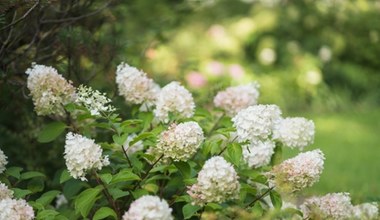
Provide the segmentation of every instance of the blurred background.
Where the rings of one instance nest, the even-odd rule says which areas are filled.
[[[44,124],[52,119],[39,117],[33,112],[33,104],[26,86],[26,70],[32,62],[53,66],[76,86],[86,84],[107,93],[123,111],[131,111],[121,97],[116,96],[115,71],[118,64],[123,61],[144,70],[152,78],[162,86],[173,80],[180,81],[189,88],[198,101],[198,106],[210,107],[216,92],[229,86],[258,81],[261,85],[259,102],[277,104],[282,108],[284,116],[303,116],[314,120],[317,129],[315,144],[308,149],[321,148],[326,156],[325,170],[319,182],[305,193],[323,194],[330,192],[350,192],[355,202],[380,200],[380,107],[380,2],[360,0],[296,0],[163,0],[157,1],[143,0],[111,1],[77,0],[1,0],[0,6],[0,146],[9,158],[10,164],[54,174],[62,166],[63,138],[53,144],[36,143],[36,136]],[[296,155],[296,151],[286,150],[284,158]]]

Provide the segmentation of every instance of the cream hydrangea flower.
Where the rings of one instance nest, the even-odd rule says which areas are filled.
[[[296,117],[290,118],[281,119],[277,125],[276,123],[273,133],[273,139],[278,140],[286,146],[292,148],[299,148],[301,151],[305,147],[313,143],[314,140],[315,128],[313,121],[300,117]]]
[[[21,199],[17,200],[15,199],[8,198],[0,200],[0,219],[3,220],[30,220],[35,218],[33,209],[26,201]]]
[[[118,86],[119,94],[123,96],[127,102],[134,104],[143,104],[150,108],[154,105],[158,94],[161,88],[151,79],[147,77],[146,73],[135,68],[125,63],[121,63],[121,64],[117,66],[116,77],[116,82]]]
[[[0,200],[8,198],[13,198],[13,196],[14,192],[8,188],[5,184],[0,182]]]
[[[8,162],[7,159],[7,157],[1,149],[0,150],[0,174],[4,172],[6,170],[6,166]]]
[[[221,108],[226,111],[227,115],[232,117],[236,115],[239,111],[244,109],[250,106],[257,104],[257,100],[259,96],[259,85],[256,81],[247,85],[242,85],[238,86],[230,87],[223,91],[219,91],[214,98],[214,106]]]
[[[307,152],[301,153],[295,157],[284,161],[281,164],[274,166],[272,172],[274,183],[277,189],[284,192],[294,192],[310,186],[319,181],[319,178],[323,170],[324,160],[325,158],[323,153],[319,149]]]
[[[272,141],[268,140],[266,141],[259,141],[243,146],[243,157],[244,161],[248,164],[248,166],[252,168],[256,168],[268,165],[270,163],[272,155],[274,154],[275,143]]]
[[[199,173],[197,179],[197,183],[191,186],[187,192],[191,196],[193,200],[193,204],[200,205],[211,202],[221,203],[233,199],[237,199],[239,195],[240,187],[239,178],[235,170],[232,165],[226,161],[223,157],[219,156],[214,156],[206,161],[206,162]]]
[[[92,140],[82,136],[78,134],[74,134],[69,132],[66,137],[64,156],[66,163],[67,168],[71,176],[76,179],[80,179],[84,181],[88,180],[85,178],[86,172],[92,169],[96,169],[100,170],[104,166],[109,165],[108,156],[102,156],[102,151],[101,147]]]
[[[112,101],[110,99],[106,97],[106,94],[101,94],[98,90],[94,90],[90,87],[85,86],[81,84],[77,90],[75,102],[83,106],[89,110],[91,114],[91,115],[96,116],[100,115],[101,112],[108,113],[115,111],[115,108],[108,104]]]
[[[185,87],[181,86],[179,82],[172,82],[167,85],[161,89],[161,91],[158,96],[156,104],[156,109],[153,111],[158,120],[168,122],[169,118],[169,113],[173,113],[183,118],[189,118],[193,116],[195,107],[194,101],[192,95]]]
[[[178,124],[179,125],[173,124],[168,128],[168,130],[161,133],[160,138],[156,147],[158,153],[164,155],[164,158],[171,158],[175,161],[185,161],[192,157],[196,152],[199,148],[204,139],[204,135],[201,127],[195,122],[190,121]]]
[[[172,220],[173,218],[171,214],[172,210],[166,201],[156,196],[146,195],[144,195],[138,199],[133,202],[130,206],[129,210],[123,215],[122,219],[125,220]]]
[[[379,219],[379,209],[377,203],[373,202],[375,203],[365,203],[357,205],[353,207],[353,212],[354,216],[356,219],[367,220],[374,220]]]
[[[236,129],[237,136],[239,141],[250,141],[265,140],[272,134],[274,126],[276,125],[281,118],[281,111],[278,106],[274,105],[254,105],[242,110],[232,119],[233,125]]]
[[[144,149],[144,146],[142,141],[141,140],[137,142],[130,146],[130,142],[136,137],[137,137],[137,135],[133,133],[134,134],[129,135],[126,140],[123,146],[124,150],[126,151],[127,155],[131,155],[138,151],[140,151]]]
[[[64,116],[65,114],[64,108],[63,106],[73,101],[75,92],[75,88],[70,84],[72,83],[67,81],[52,67],[50,67],[33,63],[31,68],[27,69],[26,73],[28,76],[27,82],[27,86],[31,93],[32,98],[34,103],[36,113],[39,115],[53,115]]]
[[[312,197],[304,201],[300,208],[304,215],[304,219],[337,219],[335,220],[351,219],[353,216],[353,207],[351,203],[351,199],[348,193],[332,193],[324,196],[318,197]]]

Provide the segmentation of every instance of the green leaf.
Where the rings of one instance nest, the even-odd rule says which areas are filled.
[[[41,143],[46,143],[50,142],[54,140],[65,130],[66,126],[63,122],[62,122],[56,121],[58,122],[53,122],[47,125],[39,132],[38,136],[37,141]]]
[[[50,210],[43,210],[39,212],[38,213],[36,219],[39,220],[46,220],[51,219],[53,220],[55,216],[59,215],[59,212],[58,212],[54,210],[48,209]]]
[[[142,196],[144,195],[148,195],[150,193],[144,189],[138,189],[134,191],[133,190],[132,194],[135,199],[137,199]]]
[[[76,212],[76,213],[80,213],[82,216],[83,217],[87,217],[87,216],[91,209],[94,205],[98,198],[97,198],[99,193],[103,190],[103,187],[101,186],[97,186],[97,187],[84,190],[85,191],[81,192],[75,200],[75,204],[74,204]]]
[[[119,182],[123,182],[136,180],[140,180],[140,177],[138,176],[128,169],[123,169],[113,177],[111,182],[109,183],[114,184]]]
[[[35,171],[29,171],[31,172],[26,172],[21,174],[21,179],[24,180],[33,178],[38,177],[44,177],[42,178],[46,177],[43,173]]]
[[[7,168],[5,172],[7,175],[15,177],[16,179],[20,179],[21,175],[22,174],[20,174],[23,169],[24,168],[18,167],[10,167],[8,168]]]
[[[107,184],[109,184],[110,183],[112,179],[112,175],[108,173],[104,173],[106,174],[101,174],[100,177],[103,182]]]
[[[60,194],[60,191],[54,190],[50,191],[49,191],[45,193],[38,199],[35,201],[43,205],[44,206],[48,205],[49,204],[55,199],[58,194]]]
[[[14,193],[14,197],[19,198],[23,198],[27,195],[29,195],[33,193],[31,190],[27,190],[16,188],[14,188],[12,189]]]
[[[232,145],[227,148],[227,153],[232,163],[237,166],[240,164],[242,157],[242,149],[240,145],[236,143],[233,143]]]
[[[185,162],[179,161],[181,162],[174,162],[174,164],[178,169],[181,173],[184,178],[187,179],[191,177],[191,169],[190,165],[186,162]]]
[[[277,209],[281,209],[282,205],[282,202],[280,194],[277,192],[272,190],[270,193],[270,198],[274,207]]]
[[[130,194],[128,191],[122,191],[121,189],[115,188],[111,188],[113,189],[109,189],[109,192],[113,198],[114,199],[116,200],[122,197],[126,196]]]
[[[120,136],[116,134],[114,135],[113,136],[113,140],[116,144],[120,145],[124,145],[125,142],[128,136],[128,134],[124,134]],[[131,144],[130,146],[132,146]]]
[[[66,169],[64,169],[61,174],[60,179],[60,184],[64,183],[65,182],[72,178],[69,173]]]
[[[140,134],[133,139],[129,144],[129,146],[131,146],[138,142],[138,141],[148,138],[152,138],[156,136],[151,132],[144,132]]]
[[[184,218],[184,219],[188,219],[192,217],[197,211],[201,209],[201,206],[196,206],[189,204],[185,204],[187,205],[183,206],[182,210]]]
[[[108,207],[103,207],[99,209],[98,209],[94,215],[93,218],[93,220],[98,220],[106,218],[110,216],[111,216],[115,219],[117,219],[117,215],[114,210]]]
[[[158,185],[151,183],[147,183],[149,184],[145,184],[141,187],[144,189],[148,191],[148,192],[157,193],[158,189],[159,191],[159,186],[156,186]]]
[[[276,146],[274,150],[274,154],[272,156],[271,160],[271,164],[272,166],[281,163],[282,157],[282,146],[280,144],[276,143]]]
[[[28,182],[27,187],[30,190],[35,193],[38,192],[44,191],[43,190],[45,186],[44,180],[39,178],[38,179],[34,178],[36,179],[32,179]]]

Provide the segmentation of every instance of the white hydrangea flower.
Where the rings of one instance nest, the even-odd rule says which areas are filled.
[[[0,174],[4,172],[6,169],[6,165],[8,164],[7,157],[1,149],[0,150]]]
[[[318,197],[312,197],[304,201],[300,208],[304,215],[304,219],[337,219],[335,220],[351,219],[353,215],[353,207],[351,203],[351,199],[348,193],[332,193],[324,196]]]
[[[13,196],[14,192],[8,188],[5,184],[0,182],[0,200],[8,198],[13,198]]]
[[[357,205],[353,207],[353,212],[354,216],[356,219],[367,220],[374,220],[379,219],[379,211],[377,203],[373,202],[375,203],[365,203]]]
[[[56,196],[55,208],[58,209],[64,205],[69,203],[68,202],[68,201],[64,195],[65,194],[60,194]]]
[[[313,121],[300,117],[289,118],[281,119],[277,125],[276,123],[273,133],[273,139],[278,140],[286,146],[292,148],[299,148],[301,151],[305,147],[313,143],[314,140],[315,128]]]
[[[233,118],[232,117],[233,124],[236,129],[237,136],[239,141],[249,141],[266,140],[272,133],[275,125],[281,118],[281,111],[278,106],[274,105],[254,105],[242,110]]]
[[[156,147],[158,153],[164,155],[164,158],[171,158],[175,161],[185,161],[192,157],[196,153],[204,139],[204,135],[201,127],[195,122],[190,121],[178,124],[179,125],[173,124],[165,131],[161,133],[158,143]]]
[[[252,168],[256,168],[268,165],[270,163],[272,155],[274,154],[275,144],[273,141],[268,140],[266,141],[259,141],[243,146],[243,157],[244,161],[248,164],[248,166]]]
[[[67,81],[52,67],[50,67],[33,63],[31,68],[26,70],[26,75],[28,73],[27,86],[31,93],[32,98],[34,103],[36,113],[39,115],[53,115],[64,116],[65,114],[64,108],[63,106],[73,101],[75,92],[75,88],[70,84],[72,83]]]
[[[126,151],[127,155],[131,155],[138,151],[140,151],[144,149],[144,146],[142,141],[141,140],[135,143],[131,146],[129,146],[129,144],[137,135],[133,133],[134,134],[129,135],[126,140],[123,146],[124,150]]]
[[[230,87],[223,91],[219,91],[214,98],[214,106],[221,108],[226,111],[227,115],[232,117],[236,115],[239,111],[244,109],[250,106],[257,104],[257,100],[259,96],[259,90],[258,90],[260,86],[256,81],[247,85],[242,85],[238,86]]]
[[[35,218],[33,209],[26,201],[21,199],[17,200],[15,199],[8,198],[0,200],[0,219],[3,220],[31,220]]]
[[[66,137],[64,156],[66,163],[67,168],[71,176],[76,179],[80,179],[84,181],[88,180],[85,178],[86,172],[92,169],[96,169],[100,170],[104,166],[109,165],[108,156],[102,156],[102,150],[100,146],[94,142],[94,140],[84,137],[78,134],[74,134],[69,132]]]
[[[192,95],[185,87],[181,86],[179,82],[174,81],[168,84],[162,88],[158,96],[156,104],[156,109],[153,111],[158,120],[168,122],[169,118],[169,113],[174,113],[178,115],[183,118],[189,118],[193,116],[195,107],[194,101]]]
[[[153,106],[156,100],[158,94],[160,90],[160,87],[142,71],[125,63],[121,63],[121,64],[117,66],[116,77],[116,82],[118,86],[119,94],[123,96],[127,102],[134,104],[143,104],[149,108]]]
[[[294,192],[310,186],[319,181],[319,178],[323,170],[324,160],[325,158],[323,153],[319,149],[302,153],[301,153],[295,157],[284,161],[280,164],[273,167],[271,174],[273,175],[274,183],[277,189],[281,191],[288,192]]]
[[[206,162],[199,173],[197,179],[197,183],[191,186],[187,192],[191,196],[193,200],[193,204],[202,205],[206,203],[212,202],[221,203],[231,199],[237,199],[239,195],[240,187],[239,178],[232,164],[228,163],[223,157],[219,156],[214,156],[206,161]]]
[[[100,115],[101,112],[108,113],[115,111],[115,108],[108,104],[112,101],[108,98],[107,98],[105,93],[101,94],[98,90],[94,90],[90,87],[85,86],[81,84],[77,90],[75,102],[83,106],[89,110],[91,114],[91,115],[96,116]]]
[[[172,220],[173,218],[171,214],[172,210],[166,201],[156,196],[146,195],[144,195],[138,199],[133,202],[130,206],[129,210],[123,215],[122,219],[125,220]]]

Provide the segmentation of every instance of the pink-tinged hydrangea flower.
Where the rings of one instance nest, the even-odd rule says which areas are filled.
[[[353,212],[354,216],[356,219],[367,220],[374,220],[379,219],[379,211],[377,203],[373,202],[375,203],[365,203],[357,205],[353,207]]]
[[[0,150],[0,174],[4,172],[6,170],[6,166],[8,162],[7,159],[7,157],[1,149]]]
[[[160,138],[156,147],[158,153],[164,155],[164,158],[170,158],[176,161],[185,161],[192,157],[196,153],[204,139],[204,135],[201,127],[195,122],[190,121],[178,124],[179,125],[173,124],[168,128],[168,130],[161,133]]]
[[[116,82],[118,86],[119,94],[123,96],[127,102],[134,104],[141,104],[145,105],[149,108],[153,106],[156,100],[158,94],[161,88],[151,79],[147,77],[146,73],[135,68],[125,63],[121,63],[121,64],[117,66],[116,77]]]
[[[0,200],[8,198],[13,198],[13,191],[8,188],[5,184],[0,182]]]
[[[108,156],[102,156],[102,151],[101,147],[97,144],[93,140],[80,135],[69,132],[66,137],[65,149],[64,154],[64,158],[66,161],[66,165],[69,172],[72,177],[76,179],[80,179],[84,181],[88,180],[85,177],[87,171],[94,169],[100,170],[103,166],[109,165]]]
[[[0,219],[3,220],[31,220],[35,218],[34,214],[33,209],[26,201],[21,199],[17,200],[15,199],[8,198],[0,200]]]
[[[166,122],[169,120],[169,113],[173,113],[182,118],[189,118],[193,116],[195,107],[194,101],[191,93],[178,82],[172,82],[162,88],[162,89],[158,96],[156,104],[156,109],[153,111],[158,120]]]
[[[294,192],[310,186],[319,181],[320,176],[323,170],[324,160],[325,158],[323,153],[318,149],[309,152],[301,153],[295,157],[284,161],[280,164],[273,167],[271,173],[273,176],[273,182],[278,190],[285,192]]]
[[[312,197],[305,200],[301,206],[301,210],[304,215],[304,219],[333,219],[337,220],[352,219],[353,215],[353,207],[351,203],[351,199],[348,193],[332,193],[324,196],[318,197]]]
[[[275,127],[273,133],[273,139],[278,140],[286,146],[292,148],[297,148],[301,150],[305,147],[313,143],[314,140],[315,128],[313,121],[300,117],[296,117],[292,118],[287,118],[280,120],[278,124]]]
[[[215,156],[206,161],[206,162],[199,173],[197,179],[197,183],[191,186],[187,192],[191,196],[193,200],[193,204],[199,205],[203,205],[210,202],[221,203],[233,199],[237,199],[239,195],[240,187],[239,178],[235,170],[232,165],[226,161],[223,157],[219,156]]]
[[[85,86],[81,84],[77,90],[75,102],[83,106],[88,109],[89,112],[90,110],[91,115],[97,116],[101,114],[101,112],[106,113],[110,113],[116,110],[115,109],[115,108],[108,104],[112,101],[110,99],[106,97],[106,94],[101,94],[98,90],[94,90],[90,87]]]
[[[214,99],[214,105],[226,111],[227,115],[232,117],[236,115],[240,111],[250,106],[257,104],[257,100],[259,96],[259,84],[256,82],[246,85],[242,85],[238,86],[230,87],[223,91],[218,92]]]
[[[26,73],[28,76],[27,82],[27,86],[31,93],[32,98],[34,103],[36,113],[39,115],[54,115],[63,116],[65,115],[64,106],[65,105],[73,101],[75,92],[75,88],[70,84],[72,83],[65,80],[54,68],[42,65],[38,65],[33,63],[31,68],[27,69]]]
[[[236,129],[236,133],[239,141],[252,141],[265,140],[272,134],[274,126],[276,125],[281,118],[281,111],[278,106],[274,105],[254,105],[240,111],[238,113],[232,120],[233,121],[233,125]]]
[[[272,155],[274,154],[275,143],[272,141],[268,140],[266,141],[259,141],[243,146],[243,157],[244,161],[248,164],[248,166],[252,168],[256,168],[268,165],[270,163]]]
[[[156,196],[146,195],[144,195],[138,199],[133,202],[130,206],[129,210],[123,215],[122,219],[125,220],[172,220],[173,218],[171,214],[172,210],[166,201]]]

